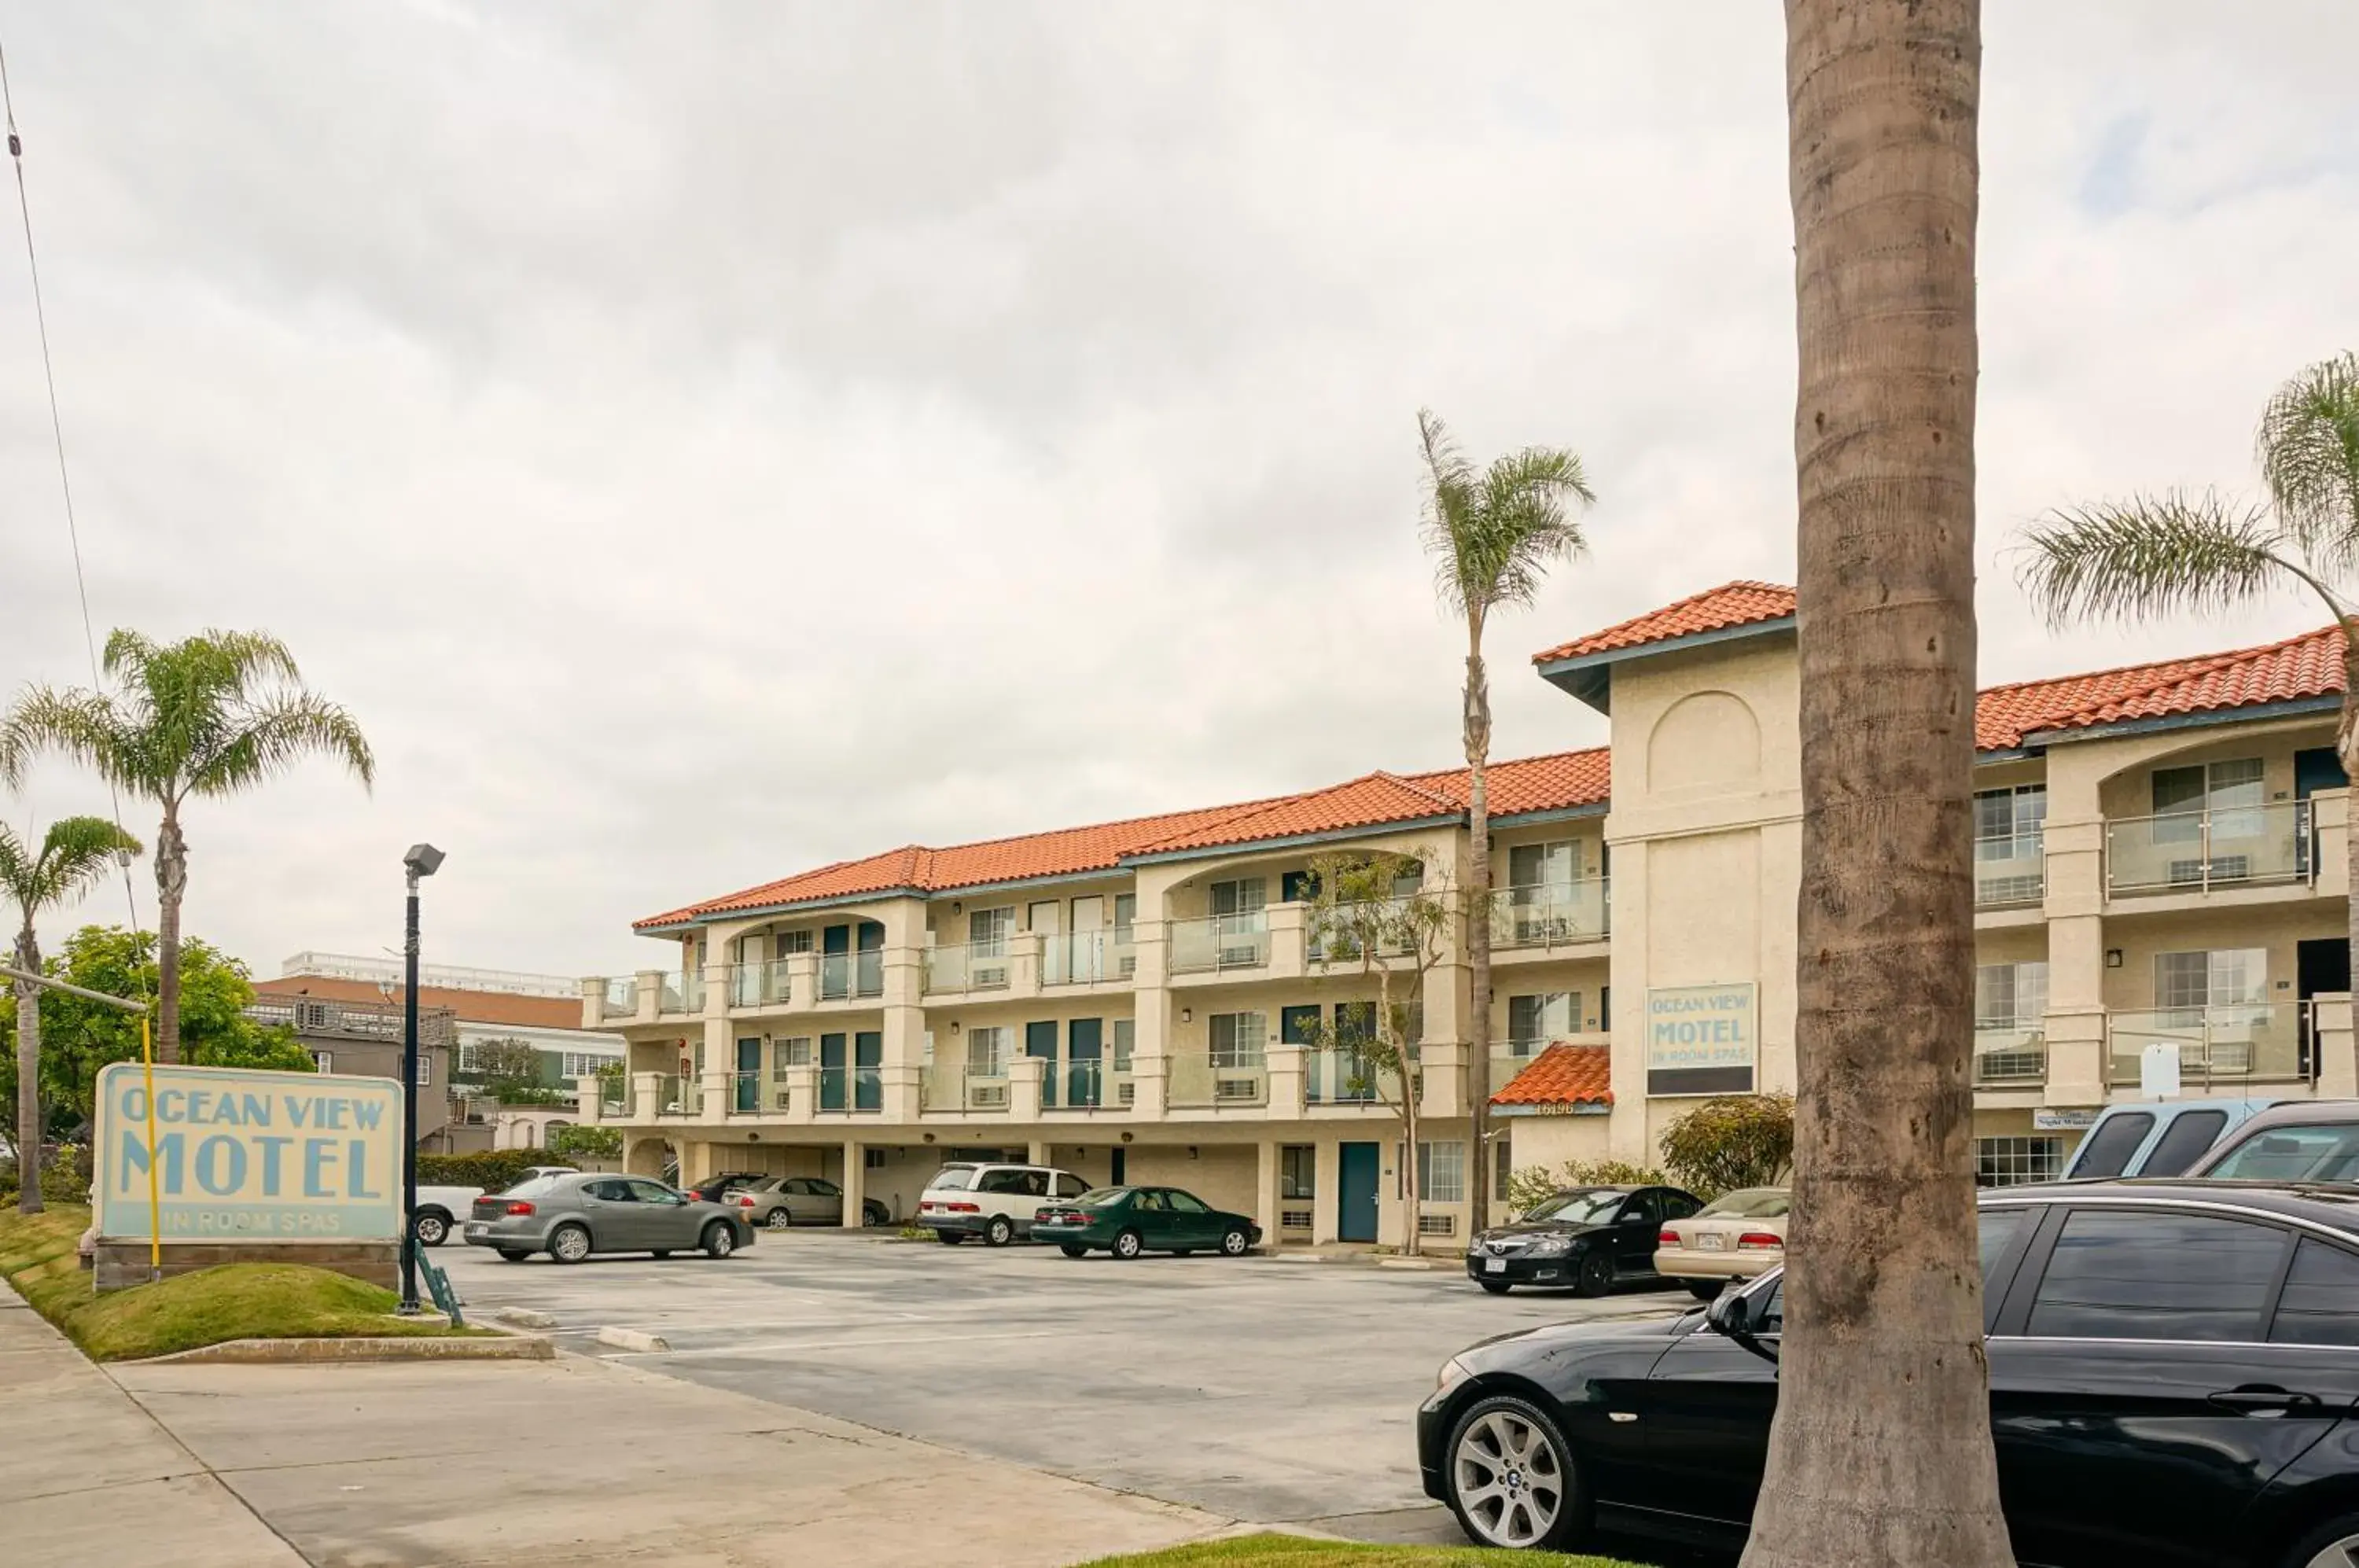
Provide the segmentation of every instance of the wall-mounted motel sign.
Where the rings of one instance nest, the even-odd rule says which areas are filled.
[[[1748,1094],[1755,1090],[1757,1061],[1756,986],[1753,982],[1652,989],[1647,995],[1647,1093],[1650,1095]]]
[[[96,1189],[100,1239],[147,1241],[151,1235],[151,1186],[161,1239],[168,1242],[300,1243],[393,1241],[400,1236],[403,1087],[394,1080],[253,1070],[155,1065],[152,1147],[147,1089],[138,1062],[106,1066],[98,1077]]]

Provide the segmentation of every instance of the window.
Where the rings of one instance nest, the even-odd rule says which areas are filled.
[[[460,1043],[457,1065],[457,1072],[470,1073],[478,1071],[477,1042],[470,1040]]]
[[[430,1052],[422,1050],[419,1054],[416,1064],[416,1084],[420,1087],[431,1086],[433,1073],[433,1059]]]
[[[946,1165],[940,1169],[929,1185],[930,1189],[941,1191],[966,1191],[972,1186],[975,1174],[974,1167],[965,1165]]]
[[[2250,1137],[2233,1149],[2206,1176],[2218,1179],[2359,1181],[2359,1124],[2277,1127]]]
[[[809,1066],[811,1061],[812,1041],[810,1037],[789,1037],[777,1040],[774,1045],[775,1069],[781,1072],[789,1067]]]
[[[2104,1178],[2122,1175],[2154,1127],[2155,1116],[2147,1112],[2136,1112],[2104,1117],[2086,1138],[2071,1169],[2075,1178]]]
[[[596,1076],[607,1063],[620,1061],[616,1058],[597,1053],[568,1051],[562,1053],[562,1076],[568,1080]]]
[[[977,1027],[969,1030],[967,1038],[967,1068],[972,1076],[996,1077],[1006,1074],[1010,1044],[1011,1029],[1008,1026]]]
[[[1171,1211],[1184,1214],[1201,1214],[1210,1213],[1209,1207],[1192,1195],[1180,1190],[1170,1190],[1164,1195]]]
[[[1136,1034],[1136,1021],[1130,1018],[1114,1019],[1112,1028],[1112,1071],[1118,1073],[1131,1073]]]
[[[2306,1236],[2299,1241],[2268,1334],[2271,1343],[2347,1346],[2359,1346],[2359,1257]]]
[[[1077,1177],[1070,1174],[1059,1174],[1055,1179],[1055,1195],[1062,1199],[1078,1198],[1090,1190],[1087,1183]]]
[[[1465,1201],[1465,1144],[1459,1141],[1419,1142],[1418,1171],[1419,1193],[1425,1200],[1439,1203],[1458,1203]]]
[[[2049,964],[2045,960],[1976,966],[1975,1025],[1977,1029],[2026,1029],[2040,1028],[2048,1007]]]
[[[2267,999],[2267,952],[2264,948],[2160,953],[2157,955],[2157,1007],[2168,1011],[2197,1011],[2216,1007],[2263,1005]]]
[[[333,1055],[332,1051],[316,1050],[310,1052],[316,1072],[323,1074],[333,1073]]]
[[[1581,878],[1582,863],[1576,840],[1563,840],[1540,844],[1512,846],[1509,851],[1509,885],[1514,887],[1565,887]]]
[[[1995,1265],[2003,1258],[2024,1225],[2028,1211],[2021,1209],[1985,1210],[1978,1215],[1978,1241],[1980,1268],[1986,1291]]]
[[[1114,896],[1113,913],[1114,939],[1117,945],[1129,945],[1133,942],[1137,902],[1136,894],[1118,894]]]
[[[2138,1172],[2143,1176],[2174,1177],[2182,1173],[2215,1142],[2226,1125],[2226,1113],[2216,1109],[2184,1112],[2172,1120]]]
[[[1642,1191],[1630,1196],[1616,1217],[1623,1223],[1658,1223],[1663,1217],[1658,1194],[1649,1191]]]
[[[1723,1194],[1701,1210],[1700,1217],[1779,1218],[1788,1215],[1790,1206],[1790,1194],[1785,1189],[1742,1189]]]
[[[1013,906],[971,911],[969,915],[969,940],[975,956],[996,956],[1006,952],[1006,941],[1014,929],[1016,911]]]
[[[1579,993],[1567,992],[1509,996],[1508,1001],[1508,1046],[1516,1055],[1528,1055],[1550,1042],[1579,1030],[1582,1000]]]
[[[775,957],[810,953],[812,946],[811,933],[809,930],[776,931],[772,938],[772,951]]]
[[[2266,1226],[2209,1216],[2080,1210],[2068,1215],[2035,1297],[2026,1332],[2033,1336],[2196,1341],[2258,1341],[2262,1335],[2261,1314],[2289,1241],[2286,1233]]]
[[[603,1202],[633,1202],[636,1201],[628,1182],[619,1179],[612,1179],[585,1183],[582,1190],[585,1196]]]
[[[1491,1150],[1493,1182],[1492,1197],[1495,1202],[1505,1204],[1508,1200],[1512,1170],[1512,1124],[1502,1123]]]
[[[1974,799],[1977,858],[1987,860],[2010,860],[2038,847],[2048,807],[2045,783],[1975,792]]]
[[[1157,1213],[1165,1212],[1167,1208],[1162,1190],[1136,1189],[1133,1196],[1133,1206],[1136,1210]]]
[[[1316,1149],[1309,1145],[1286,1145],[1280,1149],[1280,1196],[1282,1200],[1303,1202],[1316,1197]]]
[[[1257,877],[1214,882],[1210,887],[1212,911],[1215,916],[1237,916],[1256,913],[1266,907],[1266,879]]]
[[[2245,758],[2155,770],[2151,777],[2151,800],[2155,817],[2183,817],[2185,822],[2154,822],[2153,837],[2156,843],[2199,842],[2203,832],[2200,813],[2212,813],[2211,830],[2214,838],[2256,836],[2261,830],[2264,771],[2260,758]]]
[[[1259,1069],[1265,1065],[1266,1017],[1258,1011],[1211,1015],[1209,1021],[1212,1066],[1234,1070]]]
[[[1421,863],[1412,861],[1402,866],[1391,881],[1391,891],[1394,898],[1400,898],[1413,897],[1422,890],[1424,880],[1424,868]]]
[[[1666,1191],[1658,1194],[1661,1208],[1661,1217],[1665,1220],[1677,1220],[1693,1216],[1701,1205],[1693,1196]]]
[[[633,1199],[642,1203],[659,1204],[678,1204],[680,1201],[673,1192],[655,1181],[640,1178],[629,1178],[628,1182]]]
[[[996,1170],[984,1172],[975,1189],[987,1193],[1024,1195],[1029,1191],[1028,1180],[1033,1173],[1016,1170]]]
[[[1984,1138],[1976,1140],[1977,1181],[1981,1186],[2004,1186],[2054,1180],[2061,1167],[2061,1140],[2054,1138],[2024,1137]]]

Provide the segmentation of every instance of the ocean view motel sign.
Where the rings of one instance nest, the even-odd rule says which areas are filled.
[[[1653,989],[1647,994],[1647,1093],[1651,1095],[1749,1094],[1755,1090],[1757,1056],[1755,984],[1742,983]]]
[[[96,1176],[99,1236],[109,1241],[150,1239],[151,1174],[160,1239],[170,1242],[296,1243],[393,1241],[400,1236],[402,1086],[393,1080],[253,1070],[155,1065],[152,1149],[147,1093],[140,1062],[110,1063],[98,1077]]]

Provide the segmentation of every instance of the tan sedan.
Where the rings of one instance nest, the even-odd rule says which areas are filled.
[[[1728,1280],[1752,1279],[1782,1263],[1790,1192],[1781,1188],[1744,1189],[1724,1194],[1691,1216],[1663,1225],[1654,1263],[1658,1275],[1686,1282],[1698,1300],[1712,1300]]]

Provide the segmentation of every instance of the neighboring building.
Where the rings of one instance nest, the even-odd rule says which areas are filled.
[[[1277,1240],[1398,1239],[1397,1121],[1303,1041],[1306,1019],[1368,1000],[1368,987],[1306,943],[1300,879],[1311,855],[1339,846],[1402,851],[1460,908],[1468,853],[1464,770],[1364,779],[1271,800],[942,849],[912,846],[764,884],[637,922],[672,949],[659,968],[582,984],[582,1025],[619,1029],[630,1040],[631,1093],[584,1096],[582,1115],[623,1125],[629,1169],[809,1171],[886,1200],[901,1214],[943,1157],[985,1150],[1053,1160],[1095,1181],[1166,1181],[1258,1217]],[[2343,679],[2340,634],[2331,628],[2262,648],[1993,689],[1978,707],[1976,1135],[1983,1178],[2002,1182],[2053,1174],[2097,1108],[2174,1072],[2184,1094],[2358,1094],[2347,999],[2345,788],[2332,746]],[[1469,1182],[1506,1171],[1467,1149],[1471,1095],[1498,1094],[1500,1142],[1518,1165],[1582,1158],[1651,1159],[1663,1126],[1705,1093],[1791,1088],[1800,818],[1792,590],[1736,583],[1536,656],[1540,675],[1610,717],[1611,746],[1493,765],[1494,939],[1493,1061],[1467,1061],[1467,970],[1455,945],[1424,989],[1420,1161],[1429,1236],[1462,1236]]]
[[[575,1119],[576,1083],[624,1057],[624,1039],[614,1032],[582,1029],[579,982],[561,976],[429,964],[420,966],[421,1047],[426,1042],[425,1017],[433,1012],[447,1020],[447,1048],[439,1083],[450,1098],[441,1141],[455,1149],[539,1147],[549,1128]],[[303,998],[391,1010],[395,1055],[386,1075],[397,1076],[403,971],[400,960],[307,952],[286,960],[279,977],[255,982],[258,1004]],[[484,1089],[479,1060],[484,1046],[496,1042],[522,1043],[535,1051],[535,1087],[546,1091],[553,1105],[502,1106]],[[432,1137],[436,1127],[421,1105],[420,1125]],[[377,1071],[337,1064],[337,1071]]]
[[[257,985],[257,998],[243,1013],[255,1023],[290,1028],[321,1073],[401,1080],[405,1050],[405,1011],[401,1005],[375,998],[364,1001],[261,993]],[[455,1017],[449,1008],[420,1006],[417,1141],[436,1151],[452,1151],[469,1142],[454,1125],[450,1096],[451,1055],[457,1036]]]

